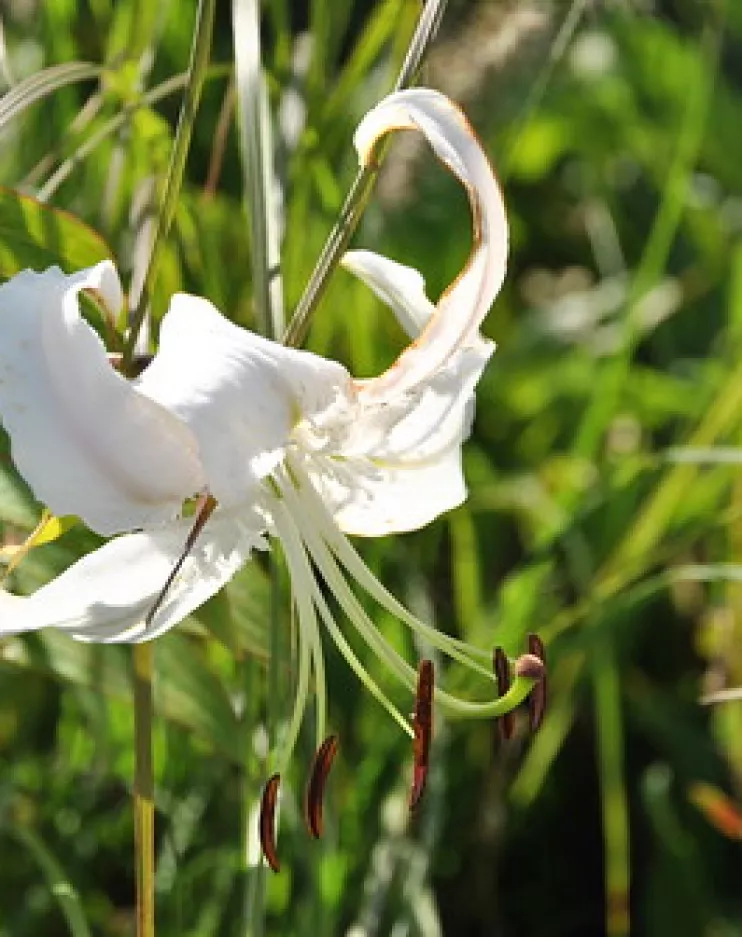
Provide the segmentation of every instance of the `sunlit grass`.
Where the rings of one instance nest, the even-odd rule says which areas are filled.
[[[742,802],[742,702],[701,707],[700,696],[742,685],[739,470],[742,324],[741,202],[742,90],[736,62],[742,49],[740,14],[698,1],[648,16],[635,3],[596,9],[577,2],[509,12],[496,4],[451,4],[421,78],[460,98],[503,177],[513,233],[510,277],[484,328],[499,346],[478,394],[476,423],[465,456],[471,501],[422,533],[358,545],[375,574],[415,612],[488,653],[497,644],[516,656],[533,630],[547,640],[551,700],[541,732],[496,747],[494,725],[439,722],[427,795],[412,821],[404,808],[411,774],[411,746],[327,646],[330,722],[342,745],[327,789],[325,839],[311,842],[302,829],[301,798],[316,739],[309,719],[284,784],[279,837],[283,871],[269,880],[257,857],[254,813],[277,732],[289,717],[297,674],[288,604],[270,598],[284,584],[282,569],[257,560],[178,633],[165,636],[154,649],[158,935],[238,935],[265,915],[267,934],[360,934],[697,935],[741,931],[740,845],[712,810],[725,800],[694,797],[693,791],[726,791],[731,810]],[[125,272],[142,271],[140,247],[157,212],[174,154],[181,173],[158,246],[151,292],[154,332],[168,295],[182,288],[206,295],[239,323],[278,333],[297,307],[312,312],[306,342],[363,374],[380,371],[403,341],[395,322],[344,272],[305,290],[357,171],[350,136],[359,116],[395,83],[413,32],[419,5],[404,0],[342,5],[315,0],[304,23],[285,1],[263,5],[262,45],[242,44],[226,11],[217,15],[211,66],[199,60],[202,99],[182,151],[173,150],[196,19],[175,3],[155,16],[140,2],[78,6],[49,0],[35,17],[10,3],[3,23],[11,76],[24,84],[0,101],[0,181],[72,212],[104,236]],[[44,632],[0,646],[0,936],[133,933],[131,669],[125,651],[76,644]],[[392,147],[355,240],[420,268],[435,292],[457,271],[470,239],[465,204],[443,173],[407,139]],[[55,242],[68,265],[102,248],[93,234],[62,219],[37,255],[13,233],[36,216],[0,196],[0,272],[51,262]],[[3,543],[20,544],[40,514],[11,466],[5,436],[0,447],[0,517]],[[13,574],[18,587],[31,589],[91,546],[93,536],[76,528],[30,554]],[[411,640],[386,612],[375,621],[395,647]],[[449,686],[465,695],[461,674],[452,667]],[[408,660],[428,655],[429,647],[406,647]],[[258,4],[235,4],[247,23]],[[272,264],[281,243],[280,285]],[[268,179],[274,198],[255,195]]]

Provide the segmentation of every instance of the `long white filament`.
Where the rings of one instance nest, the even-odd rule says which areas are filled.
[[[408,735],[413,736],[412,728],[367,672],[338,627],[318,587],[290,508],[279,502],[274,506],[274,522],[283,546],[295,589],[299,588],[304,594],[305,600],[313,603],[340,652],[360,681]]]
[[[292,466],[288,471],[279,468],[273,476],[285,502],[281,507],[291,515],[292,537],[297,539],[307,565],[305,546],[310,553],[320,573],[350,621],[370,648],[375,652],[404,686],[414,692],[416,681],[416,673],[379,632],[349,587],[331,552],[320,533],[326,525],[316,505],[321,503],[309,481],[300,490],[295,487],[299,479]],[[517,703],[516,694],[525,696],[524,688],[512,689],[505,696],[487,701],[467,701],[436,687],[436,701],[449,715],[461,718],[479,718],[499,715],[510,710]],[[360,679],[371,679],[343,638],[317,586],[310,568],[309,572],[315,591],[315,603],[322,619],[337,642],[341,641],[344,646],[338,645]],[[390,703],[377,687],[376,697],[389,710]],[[481,672],[482,668],[468,658],[464,661],[470,668]],[[363,563],[366,577],[376,581]],[[493,682],[492,673],[485,671],[488,681]],[[413,623],[419,621],[407,613]],[[436,634],[437,630],[424,626]]]
[[[379,580],[374,577],[351,543],[337,526],[323,501],[316,491],[305,471],[295,460],[290,460],[290,471],[299,483],[302,500],[329,547],[351,576],[376,602],[435,647],[453,659],[478,672],[490,681],[494,679],[490,668],[485,668],[473,658],[489,662],[490,656],[488,652],[444,634],[415,616],[390,593]]]

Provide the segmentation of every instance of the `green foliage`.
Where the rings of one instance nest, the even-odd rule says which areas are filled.
[[[308,725],[283,786],[279,877],[256,867],[255,808],[271,764],[265,748],[290,715],[296,672],[287,602],[275,593],[282,571],[259,557],[181,628],[156,642],[158,935],[246,934],[244,908],[265,906],[265,933],[305,935],[354,933],[578,935],[742,934],[740,836],[691,791],[702,781],[742,811],[742,702],[701,706],[705,691],[742,684],[741,496],[742,426],[742,163],[742,20],[737,3],[666,2],[650,16],[638,5],[605,5],[583,22],[579,5],[540,4],[532,17],[491,4],[453,4],[422,78],[461,99],[502,177],[512,226],[511,274],[484,328],[499,348],[477,393],[477,420],[464,454],[471,499],[422,533],[361,545],[363,555],[390,590],[438,626],[489,651],[495,643],[516,654],[534,630],[548,642],[550,701],[542,730],[493,749],[493,726],[438,722],[429,790],[415,818],[406,815],[410,745],[327,645],[330,721],[342,745],[328,788],[325,839],[311,842],[303,831],[301,797],[315,741]],[[263,328],[283,311],[255,258],[271,257],[281,231],[281,287],[289,315],[303,291],[356,170],[350,137],[357,117],[393,85],[419,6],[405,0],[342,4],[313,0],[304,21],[286,0],[263,4],[262,65],[218,5],[211,62],[202,72],[202,102],[176,163],[184,178],[161,238],[152,295],[155,323],[176,289],[205,294],[240,325]],[[148,225],[161,204],[193,42],[194,16],[177,4],[48,1],[37,6],[11,2],[3,23],[14,86],[0,102],[0,276],[57,263],[69,271],[113,255],[126,278],[148,266]],[[0,937],[133,933],[131,663],[125,648],[84,646],[52,632],[3,641],[0,651]],[[470,236],[464,196],[427,155],[395,143],[355,241],[421,269],[434,296],[459,272]],[[350,275],[338,271],[310,324],[308,347],[341,360],[360,376],[380,372],[403,343],[397,324]],[[18,545],[42,515],[13,466],[4,436],[0,441],[0,539]],[[13,575],[18,588],[30,591],[98,542],[76,526],[30,554]],[[380,628],[412,659],[422,655],[395,622],[371,609]],[[266,163],[267,115],[271,115],[275,165]],[[281,198],[255,197],[274,177]],[[463,691],[461,674],[453,667],[445,681]],[[236,2],[244,17],[258,6]]]

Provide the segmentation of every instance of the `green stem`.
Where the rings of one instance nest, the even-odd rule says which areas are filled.
[[[362,216],[383,160],[384,150],[383,145],[377,149],[373,166],[360,168],[340,212],[339,218],[330,234],[284,336],[284,344],[295,347],[303,343],[312,316],[323,295],[331,276],[338,264]],[[413,84],[421,67],[425,55],[435,35],[446,8],[447,0],[430,0],[424,6],[393,90],[399,91]]]
[[[139,296],[134,299],[130,314],[130,327],[123,354],[123,363],[125,370],[130,365],[140,330],[144,320],[158,271],[162,246],[169,232],[175,213],[197,110],[207,70],[211,47],[215,5],[215,0],[200,0],[197,15],[196,26],[188,72],[188,79],[175,135],[165,189],[158,217],[148,266],[144,276]]]
[[[625,786],[623,757],[624,740],[619,677],[611,637],[606,633],[596,642],[592,676],[595,695],[597,729],[596,736],[600,773],[605,864],[606,914],[606,934],[610,937],[627,937],[629,930],[630,857],[628,806]]]
[[[152,745],[153,704],[152,685],[154,649],[151,643],[135,644],[133,649],[134,691],[135,778],[134,783],[136,902],[136,937],[155,937],[154,881],[155,874],[154,841],[154,787]]]

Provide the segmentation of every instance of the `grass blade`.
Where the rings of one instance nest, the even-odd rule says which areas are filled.
[[[84,62],[72,62],[49,67],[21,81],[0,98],[0,129],[34,103],[70,84],[99,78],[104,70],[102,66]]]
[[[262,331],[271,338],[280,338],[285,326],[282,283],[280,273],[280,240],[282,225],[278,187],[273,165],[273,137],[266,82],[262,68],[259,13],[259,3],[255,0],[233,0],[233,27],[235,58],[238,123],[244,180],[244,188],[248,209],[251,232],[252,273],[254,302]]]
[[[50,891],[56,900],[65,919],[71,937],[92,937],[77,890],[72,885],[56,857],[33,831],[19,824],[14,824],[7,829],[16,839],[34,858],[40,867],[46,880]]]
[[[200,0],[188,72],[188,80],[177,126],[165,188],[159,212],[148,265],[143,279],[139,296],[132,298],[132,306],[130,314],[130,328],[124,352],[123,367],[128,370],[148,305],[153,285],[156,279],[162,244],[167,237],[173,220],[180,190],[197,110],[210,56],[215,8],[215,0]]]

